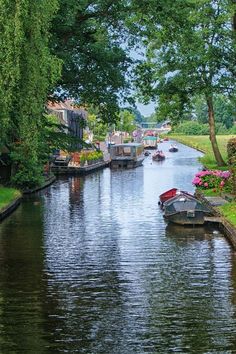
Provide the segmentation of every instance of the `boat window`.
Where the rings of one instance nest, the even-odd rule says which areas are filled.
[[[123,152],[124,150],[124,156],[130,156],[131,154],[131,147],[124,147]]]
[[[116,147],[115,155],[118,156],[122,156],[123,152],[123,148],[121,147]]]
[[[182,211],[191,210],[195,210],[197,203],[195,201],[191,201],[181,202],[179,201],[181,200],[174,202],[174,207],[176,211]]]

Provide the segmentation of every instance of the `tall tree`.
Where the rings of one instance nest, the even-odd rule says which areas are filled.
[[[1,107],[4,107],[0,117],[1,122],[4,128],[1,132],[1,136],[4,141],[11,149],[13,158],[17,167],[14,182],[21,187],[30,186],[40,182],[42,174],[42,162],[39,158],[40,152],[40,131],[42,127],[42,119],[44,110],[44,106],[49,89],[55,84],[55,80],[59,77],[60,69],[60,61],[51,55],[48,47],[49,37],[49,31],[52,19],[57,9],[57,0],[53,0],[49,1],[45,0],[36,1],[26,0],[20,2],[16,0],[0,0],[0,25],[1,29],[0,40],[1,49],[0,54],[1,58],[0,75],[0,99]]]
[[[129,1],[125,0],[116,1],[106,0],[59,0],[60,7],[53,24],[52,33],[51,48],[56,55],[63,60],[63,64],[62,77],[59,83],[57,92],[61,97],[68,96],[76,99],[82,104],[91,104],[97,106],[100,110],[104,121],[111,121],[115,119],[119,103],[122,97],[127,97],[127,92],[128,88],[127,77],[128,68],[131,62],[127,55],[123,45],[125,41],[126,36],[124,24],[129,6]]]
[[[216,161],[220,167],[225,164],[218,148],[215,131],[214,102],[214,96],[218,93],[233,93],[235,88],[235,82],[232,72],[232,65],[235,61],[235,55],[231,27],[232,5],[226,0],[202,0],[198,1],[186,0],[164,1],[160,1],[156,7],[153,0],[149,2],[151,18],[145,17],[141,18],[142,30],[148,46],[147,61],[139,66],[138,71],[139,76],[143,78],[141,88],[142,92],[152,98],[164,94],[170,102],[175,94],[179,96],[181,102],[186,102],[196,94],[204,95],[208,110],[208,121],[210,129],[210,138]]]

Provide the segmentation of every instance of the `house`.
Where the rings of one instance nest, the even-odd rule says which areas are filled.
[[[70,100],[67,100],[63,102],[51,102],[53,101],[48,102],[47,107],[48,112],[57,116],[59,120],[59,123],[63,124],[64,126],[68,127],[68,131],[71,135],[80,139],[81,141],[83,138],[83,131],[84,123],[86,120],[87,116],[87,112],[84,108],[80,107],[78,107],[72,103],[74,102]],[[78,150],[81,149],[82,145],[79,141],[76,146]]]

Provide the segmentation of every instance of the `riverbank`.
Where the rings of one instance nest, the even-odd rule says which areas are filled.
[[[204,195],[201,191],[197,190],[195,193],[196,197],[204,203],[212,212],[215,217],[215,222],[219,223],[219,228],[227,238],[231,244],[234,250],[236,250],[236,203],[231,203],[226,200],[223,196],[208,196]],[[211,221],[211,218],[208,220]]]
[[[235,197],[231,195],[227,195],[221,191],[217,192],[209,189],[205,189],[207,190],[202,191],[202,195],[206,198],[213,198],[219,196],[226,200],[225,204],[217,208],[217,213],[221,216],[223,221],[222,225],[226,224],[229,226],[225,228],[227,234],[229,228],[232,236],[233,233],[235,240],[233,243],[236,249],[236,208]],[[219,170],[219,167],[216,165],[212,150],[211,143],[208,136],[194,136],[174,135],[170,135],[171,139],[175,140],[200,151],[206,154],[200,160],[203,164],[206,167],[210,170]],[[230,138],[235,137],[232,135],[219,135],[217,137],[218,145],[224,159],[227,160],[227,143]]]
[[[10,188],[0,187],[0,220],[2,220],[9,215],[17,208],[20,203],[22,196],[21,192],[20,191],[13,188]]]

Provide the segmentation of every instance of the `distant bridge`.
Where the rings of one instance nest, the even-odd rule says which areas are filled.
[[[159,124],[155,122],[142,122],[140,123],[141,127],[141,128],[148,129],[153,129],[157,128],[158,125],[158,128],[160,124]]]
[[[170,126],[169,121],[166,121],[161,123],[153,122],[141,122],[140,125],[141,130],[145,133],[146,131],[151,130],[159,134],[163,133],[167,133],[171,130]]]

